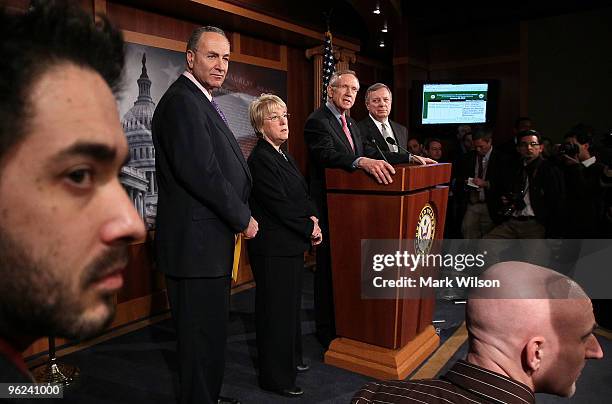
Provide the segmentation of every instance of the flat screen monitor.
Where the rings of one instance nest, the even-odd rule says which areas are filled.
[[[445,124],[483,123],[487,122],[487,113],[490,87],[488,83],[437,84],[433,83],[424,83],[422,87],[422,98],[421,125]]]

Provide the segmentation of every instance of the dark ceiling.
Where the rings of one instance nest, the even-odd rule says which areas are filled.
[[[556,15],[612,5],[612,0],[559,0],[554,2],[546,1],[498,1],[478,2],[470,1],[358,0],[225,0],[226,2],[291,22],[323,33],[326,29],[326,14],[330,16],[330,28],[335,37],[359,43],[361,47],[359,54],[381,60],[391,60],[394,41],[401,40],[400,24],[427,35],[469,29],[485,25],[492,25]],[[250,21],[186,0],[165,1],[161,0],[109,0],[114,2],[129,5],[198,23],[216,23],[231,31],[248,31],[250,35],[305,48],[320,44],[317,40],[280,30],[276,27]],[[383,34],[379,31],[386,20],[390,33]],[[372,13],[377,4],[381,8],[381,15]],[[382,38],[385,43],[385,48],[378,47]]]

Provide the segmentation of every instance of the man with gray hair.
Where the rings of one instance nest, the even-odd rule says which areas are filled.
[[[382,158],[381,152],[390,163],[394,164],[411,162],[420,164],[435,163],[435,161],[424,157],[409,153],[407,148],[408,144],[408,131],[406,127],[396,122],[389,119],[392,103],[392,94],[390,88],[386,85],[382,83],[375,83],[366,90],[365,101],[369,116],[358,123],[362,137],[365,155],[372,158]]]
[[[353,399],[353,403],[383,402],[394,403],[430,403],[443,401],[453,403],[535,403],[535,393],[546,393],[569,397],[575,393],[576,382],[587,359],[603,359],[603,351],[593,332],[596,326],[590,299],[575,281],[549,269],[523,262],[502,262],[489,268],[479,279],[500,281],[500,288],[477,288],[470,293],[466,309],[466,322],[468,333],[468,351],[466,359],[458,361],[440,380],[426,380],[371,382],[364,386]]]
[[[317,260],[314,284],[315,320],[318,340],[326,348],[335,337],[335,325],[329,243],[329,229],[327,217],[325,174],[325,168],[341,168],[348,171],[363,170],[372,176],[381,184],[390,184],[395,171],[392,166],[383,160],[365,157],[359,128],[355,121],[347,113],[354,104],[359,88],[359,82],[354,71],[348,70],[334,72],[330,80],[327,90],[328,98],[327,102],[309,116],[305,124],[304,134],[310,157],[310,192],[320,214],[319,224],[323,232],[323,242],[317,249]]]
[[[237,400],[219,397],[223,379],[231,278],[236,246],[240,237],[253,238],[259,230],[247,204],[251,188],[251,175],[244,157],[223,113],[212,96],[212,91],[222,85],[228,71],[230,44],[223,31],[215,27],[202,27],[195,30],[189,40],[186,52],[186,70],[169,88],[160,101],[155,111],[152,124],[153,141],[155,146],[159,193],[155,247],[158,269],[166,275],[167,291],[177,335],[181,403],[237,402]]]

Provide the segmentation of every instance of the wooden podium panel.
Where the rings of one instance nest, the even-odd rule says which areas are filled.
[[[342,338],[335,339],[326,355],[326,362],[374,377],[402,378],[424,360],[438,345],[439,338],[432,331],[431,323],[434,307],[434,299],[401,299],[398,290],[394,299],[362,299],[361,294],[361,239],[396,239],[401,250],[400,239],[415,239],[420,210],[428,203],[433,209],[436,217],[436,229],[434,238],[442,238],[449,187],[440,185],[450,180],[450,164],[437,164],[426,166],[397,165],[393,184],[381,185],[362,171],[353,173],[328,169],[326,173],[328,210],[337,335]],[[380,363],[381,358],[388,358],[384,364]]]

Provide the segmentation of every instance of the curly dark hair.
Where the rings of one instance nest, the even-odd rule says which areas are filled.
[[[121,32],[111,26],[107,19],[100,15],[96,22],[84,11],[69,1],[51,0],[47,1],[33,1],[29,10],[24,14],[16,15],[10,14],[5,10],[0,10],[0,54],[3,58],[0,62],[0,105],[0,163],[10,148],[19,142],[28,131],[29,113],[31,109],[29,95],[33,86],[42,75],[50,69],[62,63],[70,63],[97,71],[115,93],[119,89],[124,62],[124,44]]]

